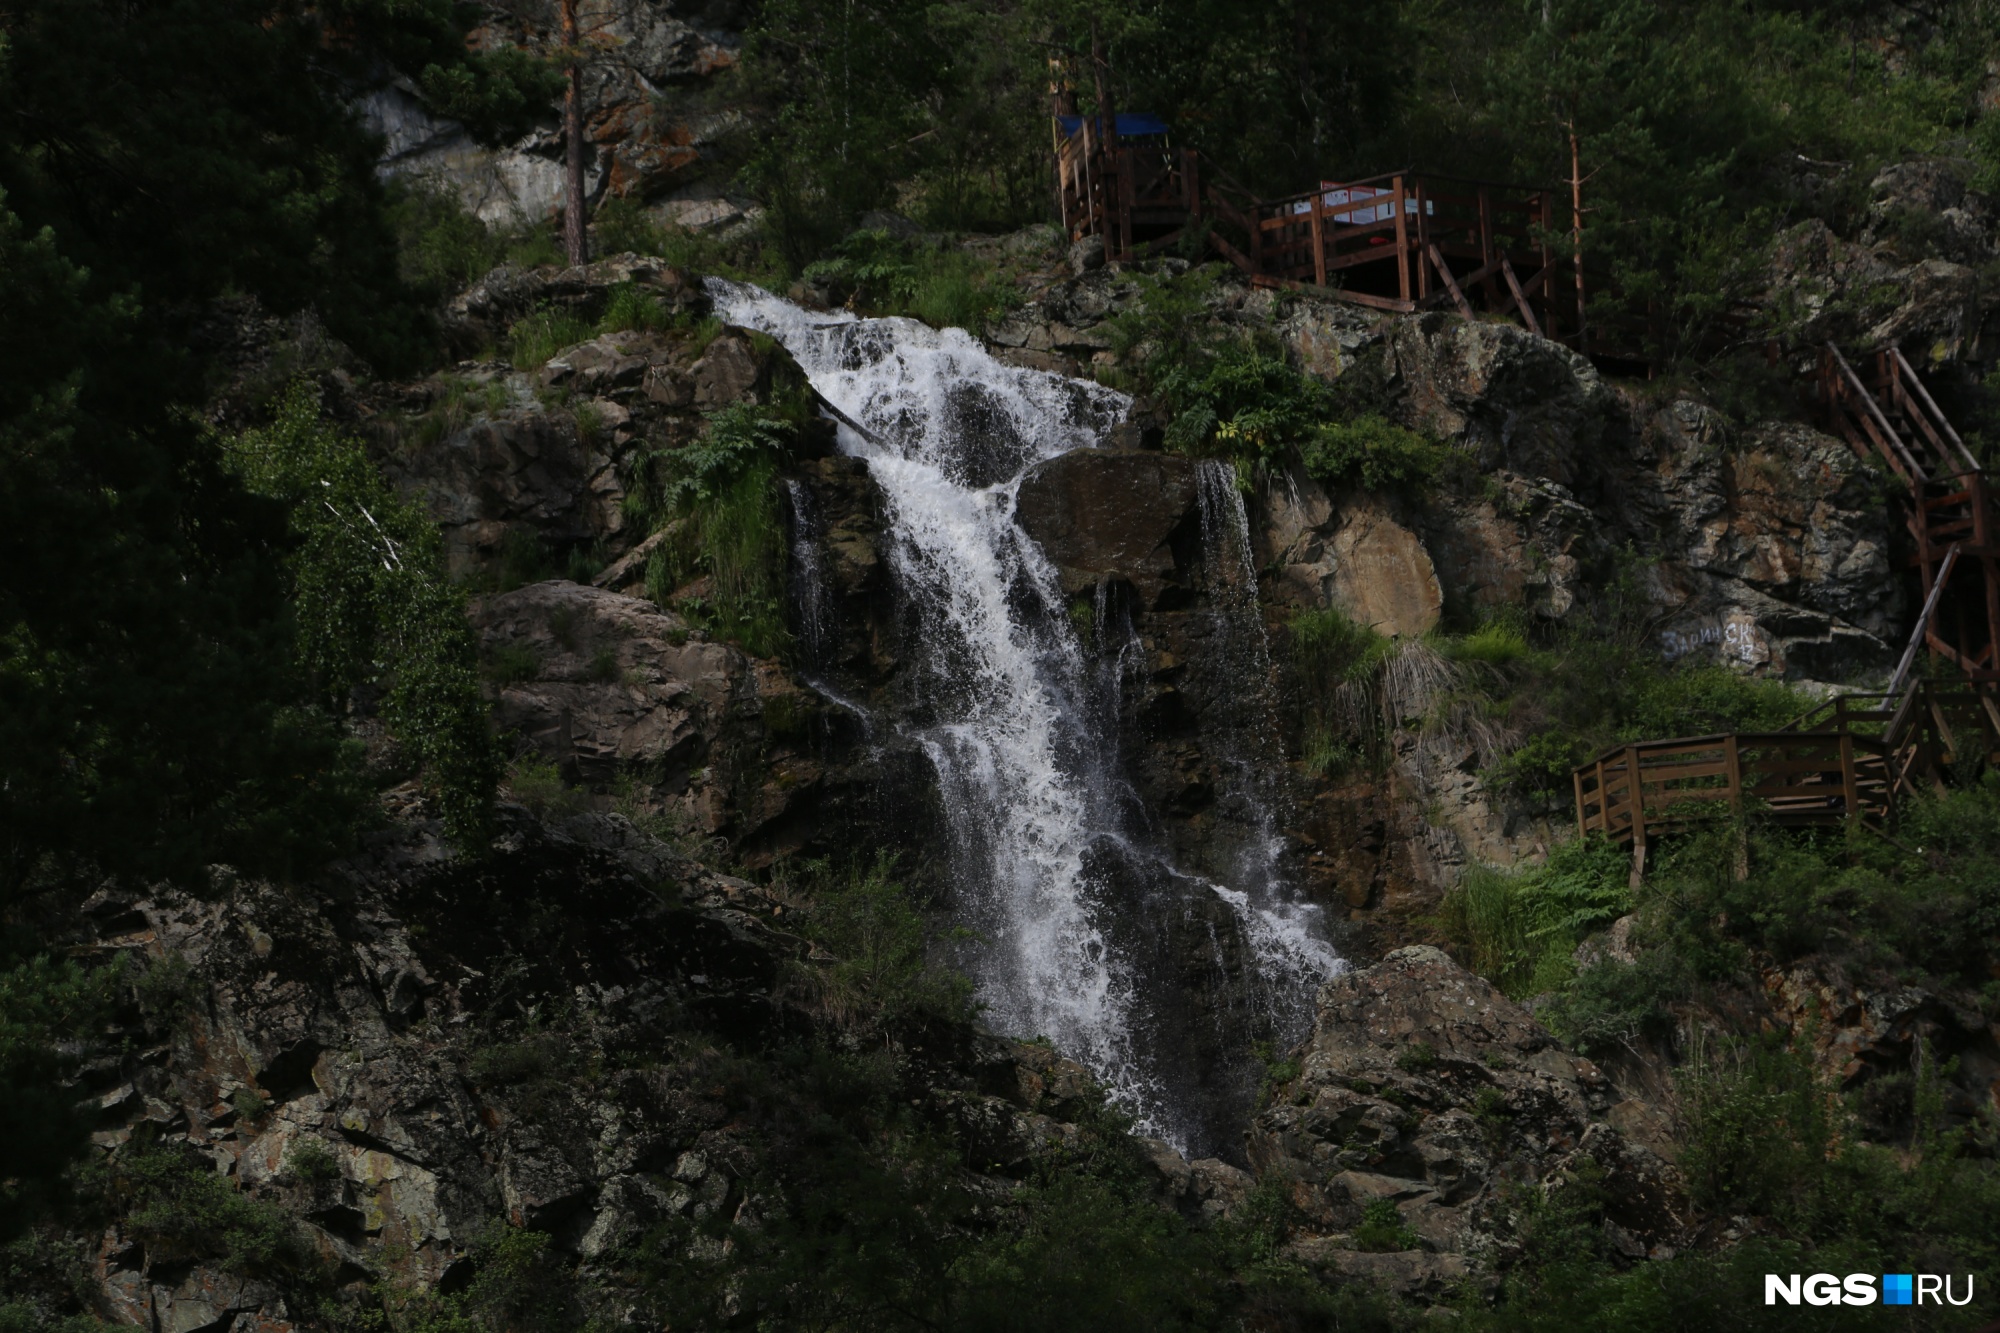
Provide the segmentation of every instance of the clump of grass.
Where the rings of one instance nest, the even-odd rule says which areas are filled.
[[[1391,1199],[1377,1199],[1366,1205],[1362,1220],[1352,1235],[1357,1249],[1374,1252],[1398,1252],[1416,1249],[1420,1243],[1418,1236],[1404,1224],[1401,1214]]]
[[[323,1183],[338,1179],[341,1175],[337,1160],[322,1140],[310,1137],[301,1137],[292,1144],[285,1157],[285,1171],[299,1181],[311,1184]]]
[[[971,986],[966,978],[934,963],[927,948],[923,916],[905,885],[896,877],[894,859],[886,853],[869,862],[856,862],[840,870],[823,861],[805,865],[785,888],[805,906],[796,928],[837,961],[801,973],[801,982],[812,990],[818,1008],[845,1024],[866,1015],[884,1021],[920,1016],[961,1020],[970,1016]]]
[[[566,785],[557,764],[533,755],[523,755],[510,765],[506,777],[506,786],[515,800],[539,816],[561,816],[579,813],[588,806],[587,794]]]
[[[1601,836],[1557,845],[1544,865],[1506,870],[1485,866],[1473,867],[1444,898],[1439,922],[1468,967],[1491,981],[1504,993],[1517,1000],[1562,989],[1575,974],[1573,955],[1583,937],[1632,910],[1628,856],[1624,851]]]
[[[541,660],[532,650],[522,646],[509,644],[496,648],[488,657],[485,674],[489,680],[498,685],[518,683],[536,678],[542,669]]]
[[[480,416],[493,416],[505,411],[511,400],[506,384],[499,380],[475,380],[464,376],[448,375],[442,378],[430,405],[416,425],[414,437],[419,446],[427,448],[452,435]]]
[[[772,656],[785,650],[790,640],[785,618],[785,534],[776,491],[777,461],[790,441],[794,424],[770,410],[742,402],[710,413],[705,433],[695,442],[643,460],[641,485],[634,488],[632,509],[670,533],[650,559],[645,580],[649,596],[715,635],[732,640],[756,656]],[[706,597],[675,596],[688,583],[705,574],[709,587]]]
[[[229,1270],[247,1275],[316,1282],[326,1277],[319,1258],[297,1223],[280,1209],[242,1192],[206,1160],[184,1151],[163,1146],[129,1149],[107,1167],[109,1193],[126,1205],[124,1228],[147,1243],[150,1253],[216,1258]]]
[[[511,325],[508,337],[510,359],[517,369],[526,370],[538,368],[563,350],[589,339],[594,333],[593,325],[577,313],[557,307],[545,305]]]
[[[597,326],[598,333],[629,331],[656,331],[673,327],[675,315],[659,297],[636,283],[622,282],[613,287]]]
[[[993,265],[963,251],[912,243],[879,231],[859,231],[846,238],[831,255],[806,267],[803,277],[827,286],[836,299],[847,299],[873,315],[910,315],[936,327],[958,327],[977,331],[1020,298],[1012,285],[1003,281]]]

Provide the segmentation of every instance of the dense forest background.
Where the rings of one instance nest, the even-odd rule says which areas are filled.
[[[87,1130],[63,1084],[122,981],[48,949],[46,928],[108,875],[202,883],[213,865],[298,875],[351,847],[383,776],[363,770],[349,715],[356,692],[380,691],[414,772],[441,794],[455,834],[470,848],[484,838],[497,774],[462,612],[424,519],[390,496],[363,457],[274,390],[247,432],[224,433],[207,408],[220,374],[215,310],[245,300],[280,316],[309,311],[361,376],[410,374],[446,360],[435,311],[448,293],[504,257],[554,259],[546,219],[505,233],[376,168],[380,147],[348,110],[356,91],[392,75],[491,143],[550,122],[564,57],[466,47],[479,10],[447,0],[19,0],[0,8],[0,1006],[0,1236],[15,1236],[77,1197],[72,1167]],[[1004,232],[1048,219],[1051,80],[1068,83],[1086,112],[1104,87],[1120,109],[1151,111],[1253,189],[1272,194],[1407,165],[1483,178],[1553,183],[1584,174],[1586,250],[1622,292],[1671,312],[1673,357],[1766,283],[1772,238],[1809,217],[1855,232],[1875,166],[1933,153],[1967,160],[1974,188],[2000,191],[2000,4],[1989,0],[1358,0],[1252,6],[1189,0],[1111,6],[1074,0],[768,0],[747,12],[741,64],[705,94],[745,117],[699,170],[763,205],[761,227],[728,243],[660,229],[637,199],[605,200],[595,215],[600,250],[633,243],[703,267],[786,281],[828,264],[892,278],[903,272],[854,232],[877,209],[943,232]],[[1052,1184],[1059,1205],[1102,1231],[1167,1317],[1196,1327],[1224,1306],[1173,1284],[1237,1290],[1263,1254],[1254,1235],[1166,1244],[1095,1193],[1077,1201]],[[1906,1223],[1942,1198],[1967,1236],[1991,1185],[1945,1172],[1908,1201]],[[1841,1205],[1844,1179],[1803,1160],[1795,1244]],[[1677,1290],[1629,1281],[1601,1298],[1670,1322]],[[1047,1233],[991,1263],[1055,1264],[1064,1233]],[[1853,1247],[1871,1224],[1850,1208],[1837,1224]],[[1928,242],[1915,216],[1899,241],[1914,255]],[[1578,1294],[1567,1318],[1606,1318]],[[1721,1270],[1686,1270],[1691,1291]]]

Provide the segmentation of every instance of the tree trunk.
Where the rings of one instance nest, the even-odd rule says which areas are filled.
[[[1572,238],[1577,328],[1577,351],[1587,352],[1586,304],[1582,231],[1584,211],[1581,200],[1581,188],[1583,181],[1580,163],[1580,144],[1572,115],[1567,124],[1571,163],[1572,211]]]
[[[564,101],[564,131],[566,154],[566,189],[564,213],[564,245],[569,264],[577,267],[589,260],[585,213],[585,177],[583,132],[582,62],[579,44],[575,0],[561,0],[561,34],[568,64],[568,81]]]

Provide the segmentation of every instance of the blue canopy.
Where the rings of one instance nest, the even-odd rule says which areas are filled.
[[[1169,127],[1161,117],[1150,113],[1133,113],[1121,112],[1116,115],[1118,138],[1163,136],[1169,133]],[[1080,116],[1057,116],[1065,137],[1073,137],[1080,132],[1087,118]]]

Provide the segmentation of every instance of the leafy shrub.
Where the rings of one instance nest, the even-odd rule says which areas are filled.
[[[830,255],[806,267],[804,279],[828,286],[836,300],[846,300],[873,315],[910,315],[938,328],[955,327],[980,332],[994,315],[1019,300],[1012,286],[1003,282],[992,266],[963,251],[912,243],[879,231],[857,231],[845,239]]]
[[[1436,1067],[1438,1057],[1436,1048],[1429,1043],[1420,1040],[1409,1044],[1397,1053],[1395,1062],[1398,1068],[1406,1072],[1420,1072]]]
[[[795,423],[767,408],[740,402],[710,413],[705,434],[685,446],[643,458],[633,508],[665,526],[669,535],[650,559],[646,575],[648,595],[722,637],[733,639],[755,656],[774,656],[790,643],[785,618],[786,541],[776,490],[777,462],[792,439]],[[709,576],[710,596],[699,603],[686,599],[674,603],[674,591],[703,572]]]
[[[279,1208],[245,1194],[204,1159],[174,1147],[132,1147],[113,1160],[107,1171],[109,1192],[125,1206],[125,1227],[162,1253],[216,1259],[231,1270],[248,1275],[279,1278],[315,1284],[325,1279],[317,1253],[296,1222]]]
[[[1693,992],[1695,980],[1681,955],[1669,945],[1641,951],[1635,964],[1608,958],[1580,971],[1569,985],[1560,990],[1539,1015],[1552,1032],[1586,1055],[1600,1055],[1642,1037],[1665,1035],[1672,1027],[1671,1003]]]
[[[538,815],[559,816],[578,813],[588,806],[586,794],[566,785],[556,764],[533,755],[525,755],[516,759],[508,768],[506,782],[507,790],[518,802]]]
[[[1450,451],[1435,441],[1371,413],[1345,422],[1324,423],[1313,428],[1300,453],[1307,474],[1324,482],[1358,482],[1367,489],[1421,491],[1437,479],[1450,457]]]
[[[597,333],[661,330],[674,326],[674,315],[657,296],[635,283],[623,282],[613,287],[597,326]]]
[[[823,969],[818,982],[822,1003],[838,1013],[855,1014],[866,1008],[891,1019],[924,1014],[957,1019],[970,1016],[970,982],[933,962],[927,950],[924,919],[905,886],[895,876],[894,859],[885,854],[872,862],[855,864],[840,872],[821,862],[807,868],[802,885],[811,900],[801,931],[838,961]]]
[[[1395,1203],[1389,1199],[1376,1199],[1366,1205],[1361,1223],[1354,1229],[1353,1238],[1356,1248],[1374,1252],[1396,1252],[1417,1249],[1420,1242],[1416,1234],[1406,1226]]]
[[[341,1174],[338,1161],[322,1140],[311,1137],[300,1137],[290,1146],[285,1159],[285,1169],[290,1175],[303,1182],[315,1184],[328,1182],[339,1179]]]
[[[466,210],[454,192],[438,184],[397,179],[389,183],[386,216],[396,235],[403,279],[435,300],[463,290],[499,263],[505,251],[505,241],[494,234],[480,218]]]
[[[1491,981],[1514,1000],[1559,989],[1573,975],[1572,955],[1582,936],[1630,911],[1629,858],[1623,850],[1599,836],[1557,845],[1544,865],[1506,870],[1474,866],[1445,897],[1439,920],[1470,969]]]
[[[287,562],[296,614],[298,655],[328,716],[341,719],[357,688],[386,683],[381,709],[391,731],[423,765],[425,780],[454,838],[471,842],[483,835],[497,766],[478,680],[474,644],[465,617],[465,594],[446,577],[441,537],[428,516],[387,484],[362,446],[322,418],[316,388],[302,379],[288,392],[271,424],[224,441],[225,458],[249,490],[286,503],[297,546]]]

